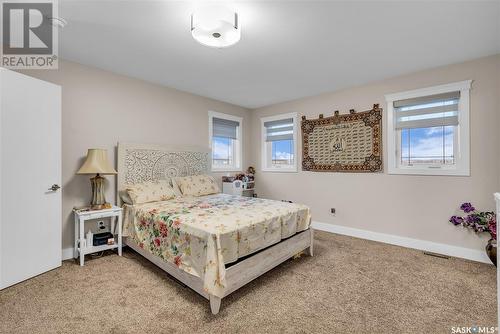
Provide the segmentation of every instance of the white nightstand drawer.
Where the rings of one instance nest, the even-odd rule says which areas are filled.
[[[94,219],[105,218],[110,217],[117,216],[121,213],[118,211],[115,212],[99,213],[97,213],[85,214],[85,219],[87,220]]]

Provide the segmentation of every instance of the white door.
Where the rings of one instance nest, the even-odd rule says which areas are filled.
[[[56,188],[61,185],[61,87],[56,85],[8,70],[0,68],[0,289],[4,288],[60,266],[62,257],[61,190]]]

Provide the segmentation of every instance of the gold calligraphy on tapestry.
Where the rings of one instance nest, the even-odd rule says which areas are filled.
[[[382,170],[382,109],[375,105],[372,110],[357,113],[351,110],[350,114],[341,115],[336,111],[334,116],[324,118],[321,114],[319,119],[312,120],[302,119],[302,138],[303,142],[302,169],[308,171],[353,172],[376,172]]]

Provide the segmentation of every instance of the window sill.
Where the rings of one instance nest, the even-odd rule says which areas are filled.
[[[389,168],[388,174],[399,175],[411,175],[432,176],[470,176],[470,171],[462,169],[440,168],[405,168],[397,167],[395,168]]]
[[[236,168],[231,168],[223,169],[217,168],[219,169],[213,168],[210,170],[213,172],[242,172],[242,169]]]

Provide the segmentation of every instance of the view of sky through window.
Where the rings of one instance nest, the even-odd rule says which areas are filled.
[[[436,127],[401,129],[401,164],[405,165],[418,164],[454,164],[454,136],[455,126],[440,126]]]
[[[213,137],[212,142],[212,152],[213,164],[223,166],[232,165],[233,161],[233,139],[224,137]]]
[[[277,141],[272,141],[272,164],[293,164],[293,158],[294,160],[293,153],[294,155],[293,148],[293,140],[281,140]]]

